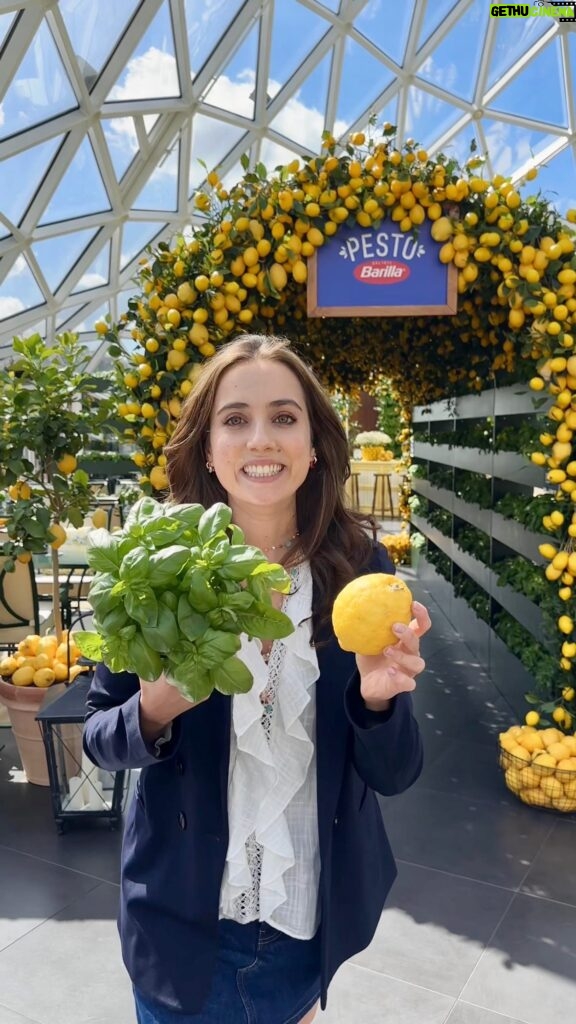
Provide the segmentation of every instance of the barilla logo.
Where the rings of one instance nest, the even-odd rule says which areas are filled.
[[[404,263],[394,260],[374,260],[362,262],[354,268],[353,274],[355,278],[363,283],[376,285],[391,284],[399,283],[405,281],[410,275],[410,268]]]

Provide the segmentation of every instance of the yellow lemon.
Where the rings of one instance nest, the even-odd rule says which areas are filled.
[[[154,466],[150,472],[150,482],[155,490],[165,490],[168,486],[168,478],[164,467],[158,466]]]
[[[53,539],[50,544],[51,548],[58,549],[65,541],[67,536],[66,531],[61,524],[57,522],[50,523],[49,529]]]
[[[66,452],[57,462],[58,470],[64,475],[69,475],[74,472],[77,466],[77,460],[74,455]]]
[[[17,686],[25,686],[32,685],[34,676],[34,668],[31,666],[22,666],[13,673],[11,679],[12,683]]]
[[[106,511],[102,508],[97,508],[93,513],[91,519],[92,523],[95,528],[105,528],[107,525],[108,519]]]
[[[391,627],[395,623],[409,624],[411,617],[412,594],[404,581],[391,574],[376,573],[361,576],[347,584],[337,596],[333,606],[332,619],[335,634],[341,647],[345,650],[366,655],[379,655],[387,645],[396,643],[398,639]]]

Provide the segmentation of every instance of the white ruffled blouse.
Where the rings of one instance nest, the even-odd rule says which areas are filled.
[[[220,916],[242,923],[260,920],[295,938],[308,939],[315,934],[319,921],[318,897],[320,868],[316,792],[315,721],[315,682],[320,674],[315,650],[311,645],[312,576],[308,562],[290,570],[292,586],[281,607],[296,627],[290,636],[273,642],[267,664],[262,656],[260,640],[243,637],[239,655],[253,673],[254,683],[249,693],[233,696],[228,802],[229,842],[220,896]]]

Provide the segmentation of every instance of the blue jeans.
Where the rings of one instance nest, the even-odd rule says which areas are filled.
[[[135,990],[135,996],[138,1024],[297,1024],[320,998],[320,931],[310,940],[294,939],[264,923],[254,922],[244,925],[228,920],[220,920],[220,944],[209,996],[201,1011],[195,1014],[178,1013],[154,1003]]]

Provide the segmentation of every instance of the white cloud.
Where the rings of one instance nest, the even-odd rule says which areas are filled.
[[[28,264],[23,255],[19,255],[16,259],[12,268],[8,276],[9,279],[19,276],[29,270]]]
[[[130,100],[138,98],[170,97],[177,96],[180,92],[176,62],[173,56],[152,46],[148,51],[131,59],[128,63],[124,81],[114,86],[108,97],[108,101]]]
[[[95,288],[108,283],[106,278],[101,274],[94,272],[84,273],[74,290]]]
[[[509,125],[495,121],[486,132],[487,151],[490,155],[494,171],[506,176],[515,172],[517,168],[521,167],[531,159],[533,149],[529,132],[512,133]]]
[[[426,80],[431,82],[448,92],[455,92],[455,87],[458,77],[458,66],[454,63],[447,63],[441,67],[435,64],[434,58],[431,54],[422,64],[418,69],[419,75]]]
[[[13,316],[24,310],[25,306],[21,299],[14,296],[8,296],[4,297],[0,297],[0,320]]]

